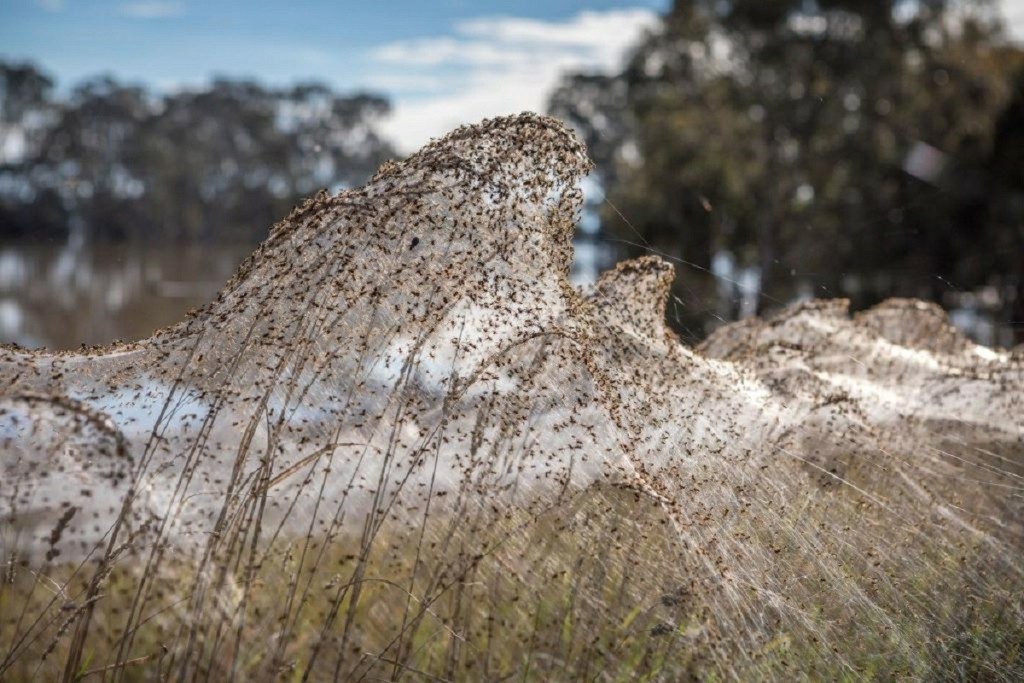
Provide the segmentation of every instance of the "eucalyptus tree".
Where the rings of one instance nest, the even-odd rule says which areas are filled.
[[[684,269],[680,296],[692,306],[685,322],[702,323],[713,289],[709,272],[714,254],[730,253],[736,264],[760,275],[759,309],[776,306],[801,292],[843,294],[862,307],[895,292],[937,298],[951,281],[964,289],[986,284],[990,275],[961,258],[989,248],[972,225],[983,219],[980,208],[992,185],[982,171],[993,151],[995,124],[1011,97],[1010,75],[1022,56],[1004,40],[994,3],[821,0],[726,1],[678,0],[668,12],[661,28],[640,43],[622,72],[597,94],[589,94],[576,77],[565,81],[553,100],[553,110],[583,130],[599,130],[595,120],[616,119],[604,144],[615,150],[597,158],[610,179],[604,224],[633,254],[653,250],[697,266]],[[614,92],[625,94],[608,104]]]

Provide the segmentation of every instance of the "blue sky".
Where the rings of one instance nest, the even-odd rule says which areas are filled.
[[[387,0],[354,2],[249,0],[0,0],[0,58],[31,59],[58,77],[59,86],[67,86],[84,77],[104,72],[166,91],[206,83],[214,75],[249,77],[279,85],[304,80],[321,80],[341,90],[372,89],[388,95],[396,106],[384,129],[405,153],[460,124],[496,114],[543,109],[547,95],[566,70],[612,71],[645,29],[652,27],[671,0]],[[1017,39],[1024,37],[1024,0],[1003,0],[1004,12]]]
[[[33,60],[55,75],[63,88],[86,76],[105,73],[165,90],[206,83],[214,75],[253,77],[273,85],[317,79],[343,90],[366,88],[389,94],[397,106],[385,129],[406,152],[457,124],[496,114],[539,108],[560,74],[569,69],[611,70],[624,52],[669,4],[669,0],[535,0],[472,2],[465,0],[406,0],[360,2],[225,0],[0,0],[0,57]]]

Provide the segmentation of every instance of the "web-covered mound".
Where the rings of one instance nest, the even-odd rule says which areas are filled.
[[[1024,381],[1019,360],[942,334],[944,319],[883,306],[853,320],[827,302],[722,330],[697,351],[682,346],[663,324],[671,268],[654,258],[623,263],[583,294],[569,286],[570,240],[581,202],[576,183],[590,165],[577,138],[552,120],[525,114],[460,129],[401,163],[387,165],[362,189],[313,198],[280,223],[210,307],[141,343],[78,354],[42,354],[6,348],[0,357],[1,547],[7,565],[0,630],[0,677],[95,673],[114,679],[329,679],[402,678],[571,680],[604,676],[814,677],[1021,674],[1021,497]]]

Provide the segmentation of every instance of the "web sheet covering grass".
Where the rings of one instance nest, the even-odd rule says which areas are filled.
[[[941,313],[920,302],[890,302],[851,319],[841,302],[815,302],[723,329],[696,350],[681,345],[663,324],[671,268],[654,257],[623,263],[584,293],[569,286],[570,239],[580,203],[576,181],[590,167],[579,141],[553,120],[523,114],[461,129],[401,163],[386,165],[365,188],[313,198],[281,223],[208,308],[143,342],[74,354],[44,354],[6,347],[0,356],[1,548],[6,563],[0,603],[0,677],[76,680],[566,680],[1018,678],[1024,673],[1022,506],[1024,483],[1024,364],[1018,355],[974,346],[951,329]]]

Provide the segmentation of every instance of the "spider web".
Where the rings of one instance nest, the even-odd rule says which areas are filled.
[[[5,563],[0,595],[0,678],[211,680],[550,679],[876,677],[1019,679],[1023,675],[1024,358],[968,342],[932,304],[898,299],[851,317],[841,299],[802,303],[769,320],[752,319],[721,328],[696,349],[682,345],[663,322],[673,267],[653,256],[622,263],[583,291],[570,286],[571,238],[582,202],[577,183],[591,167],[582,144],[554,119],[525,114],[461,128],[402,162],[385,165],[364,188],[311,198],[277,226],[211,305],[143,342],[73,354],[0,349],[0,547]]]

